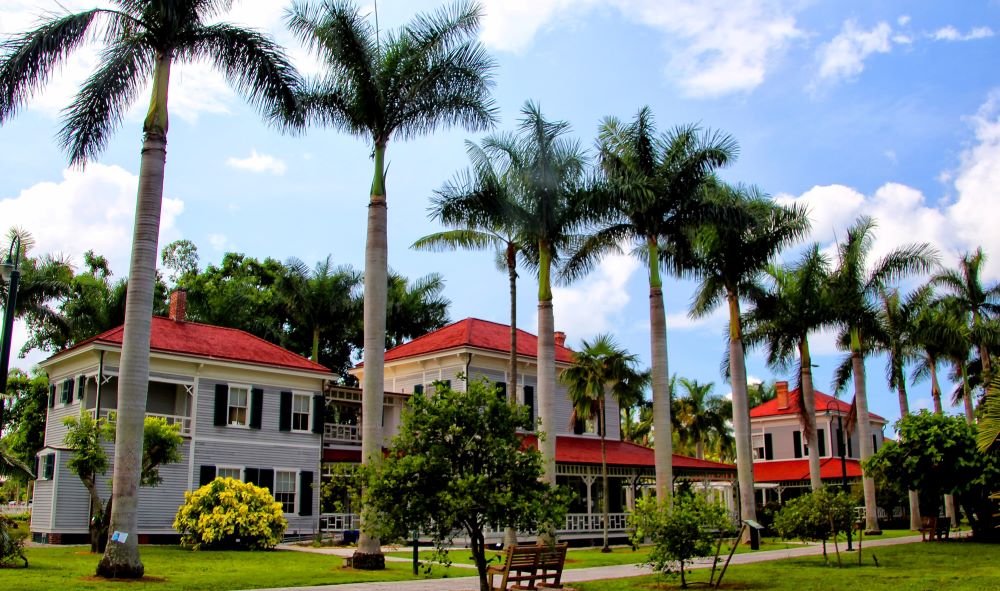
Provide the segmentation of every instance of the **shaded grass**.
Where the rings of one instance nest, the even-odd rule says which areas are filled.
[[[826,566],[821,556],[812,556],[747,565],[731,566],[725,576],[723,589],[753,589],[781,591],[826,591],[835,589],[874,591],[919,591],[943,589],[950,591],[981,591],[997,589],[1000,576],[999,548],[995,545],[961,541],[941,543],[919,543],[866,549],[863,554],[864,566],[857,566],[857,553],[842,553],[845,561],[844,568]],[[573,584],[581,591],[641,591],[679,588],[679,580],[655,575],[649,576]],[[688,582],[708,582],[709,570],[700,568],[687,575]],[[873,556],[877,557],[880,567],[874,567]],[[831,556],[834,566],[836,558]]]
[[[142,546],[141,553],[147,579],[136,582],[110,582],[93,577],[99,556],[90,553],[85,546],[28,548],[26,553],[30,564],[28,569],[16,568],[0,569],[0,588],[6,591],[49,589],[154,589],[158,591],[191,590],[225,590],[349,583],[355,582],[409,580],[416,578],[435,578],[448,575],[448,569],[436,567],[428,574],[413,575],[408,564],[388,563],[385,571],[363,571],[342,568],[342,559],[336,556],[287,551],[253,552],[219,551],[191,551],[175,546]],[[451,569],[451,576],[467,576],[471,573],[466,569]]]

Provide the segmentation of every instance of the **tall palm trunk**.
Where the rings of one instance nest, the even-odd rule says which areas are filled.
[[[599,401],[600,412],[599,419],[599,424],[601,443],[602,465],[602,501],[603,523],[603,541],[602,552],[611,552],[609,544],[609,520],[610,516],[609,501],[609,486],[607,464],[606,441],[606,425],[605,402],[605,395]]]
[[[920,529],[922,525],[919,504],[919,496],[916,490],[908,490],[910,517],[910,529],[915,531]],[[901,419],[909,414],[908,396],[905,385],[905,375],[901,368],[897,373],[896,379],[897,383],[897,393],[900,409]]]
[[[982,365],[982,377],[981,384],[989,384],[992,375],[991,366],[991,362],[988,345],[984,342],[980,342],[977,346],[977,351],[980,357]],[[973,326],[976,327],[980,326],[980,319],[981,317],[978,311],[973,311]]]
[[[667,346],[667,332],[666,321],[658,262],[658,246],[654,237],[647,240],[649,255],[649,280],[650,290],[649,301],[651,352],[651,369],[653,409],[654,453],[656,494],[661,503],[667,503],[671,497],[673,482],[672,457],[671,408]]]
[[[969,384],[967,368],[963,359],[960,365],[960,373],[962,381],[963,397],[966,419],[969,424],[975,424],[975,414]]]
[[[539,245],[540,258],[539,270],[537,361],[538,430],[540,435],[538,441],[543,463],[543,472],[541,480],[550,485],[556,485],[556,444],[557,432],[555,410],[556,377],[554,351],[554,322],[552,296],[550,282],[551,254],[547,245],[543,241]],[[554,540],[555,523],[543,524],[542,539]]]
[[[851,350],[853,377],[855,389],[855,398],[858,436],[861,460],[867,460],[873,453],[870,422],[867,399],[865,367],[861,344],[860,335],[857,329],[852,329],[850,334],[851,338]],[[863,484],[866,515],[866,532],[880,532],[877,513],[876,487],[873,478],[865,474],[863,478]]]
[[[320,334],[320,329],[318,325],[313,329],[312,342],[312,351],[311,360],[318,363],[319,359],[318,356],[319,352]]]
[[[808,451],[808,459],[810,478],[810,484],[813,491],[818,490],[823,486],[821,474],[818,435],[816,420],[816,413],[815,396],[811,366],[811,357],[807,338],[803,335],[799,341],[800,364],[801,402],[803,409],[803,416],[806,422],[805,427]]]
[[[751,432],[744,350],[740,317],[739,297],[734,289],[726,289],[730,315],[730,340],[729,344],[731,384],[732,388],[733,419],[740,501],[740,514],[742,520],[756,520],[753,466],[750,436]]]
[[[375,171],[370,198],[365,258],[363,315],[364,319],[364,374],[362,408],[362,464],[373,464],[381,461],[383,432],[381,423],[383,411],[384,380],[385,332],[388,280],[387,213],[386,193],[384,182],[384,157],[386,146],[384,142],[375,141]],[[356,555],[381,555],[379,540],[368,535],[362,522],[362,531],[359,540]],[[362,558],[364,565],[378,568],[381,561]]]
[[[141,578],[145,572],[138,546],[138,507],[144,424],[149,378],[149,358],[155,278],[165,166],[168,121],[167,106],[171,59],[171,54],[159,54],[156,59],[149,110],[145,121],[130,266],[121,357],[119,370],[116,436],[113,473],[112,506],[109,529],[128,534],[124,542],[109,543],[97,568],[98,576],[116,578]]]
[[[939,414],[943,414],[943,410],[941,398],[941,390],[937,374],[937,360],[928,354],[928,361],[930,373],[931,388],[931,392],[935,413]]]
[[[510,337],[509,374],[510,386],[508,390],[508,400],[515,405],[517,401],[517,335],[516,288],[517,279],[516,262],[516,252],[513,242],[508,242],[506,250],[506,257],[509,281],[510,301]],[[507,527],[505,531],[504,540],[505,547],[509,547],[517,544],[517,530],[513,527]]]

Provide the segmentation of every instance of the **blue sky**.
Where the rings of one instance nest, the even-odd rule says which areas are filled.
[[[1000,77],[995,66],[1000,44],[1000,2],[745,0],[485,0],[482,39],[498,61],[495,96],[502,118],[498,130],[513,129],[525,99],[537,100],[548,118],[568,120],[583,145],[591,146],[600,120],[610,115],[628,119],[643,105],[650,105],[662,130],[689,121],[730,133],[740,142],[740,160],[724,172],[725,179],[756,184],[780,200],[810,206],[814,240],[828,247],[860,213],[874,215],[880,223],[876,254],[912,241],[930,241],[948,264],[980,244],[988,252],[987,280],[1000,280],[1000,213],[995,192],[1000,183]],[[336,261],[362,268],[366,204],[372,169],[369,147],[359,140],[318,128],[299,136],[283,136],[268,127],[204,64],[175,68],[171,84],[171,117],[161,245],[182,237],[197,243],[203,264],[218,261],[226,250],[284,259],[295,256],[311,264],[331,253]],[[135,106],[101,158],[83,170],[70,170],[55,141],[59,112],[96,61],[94,48],[84,48],[19,116],[0,129],[0,225],[28,228],[37,239],[36,253],[62,252],[78,264],[89,247],[109,257],[116,275],[126,275],[144,100]],[[481,137],[452,130],[388,147],[388,181],[390,266],[411,277],[442,272],[454,320],[470,316],[507,322],[507,284],[486,253],[414,253],[408,247],[416,238],[439,229],[425,215],[430,195],[467,163],[462,142]],[[587,278],[555,291],[556,327],[566,332],[571,346],[606,331],[648,362],[647,282],[640,265],[624,257],[611,257]],[[694,288],[692,283],[672,280],[666,285],[671,373],[716,383],[720,394],[730,391],[717,371],[724,345],[722,313],[695,321],[685,315]],[[316,73],[317,65],[281,26],[285,1],[243,0],[226,19],[267,30],[284,44],[304,73]],[[32,25],[42,11],[61,9],[51,0],[0,0],[0,34],[17,32]],[[899,417],[896,398],[884,385],[883,358],[868,361],[872,410],[892,419]],[[380,25],[390,29],[439,1],[380,1]],[[839,357],[830,334],[813,338],[818,386],[825,391]],[[535,292],[529,272],[521,273],[518,323],[529,331],[535,328]],[[747,358],[749,375],[759,378],[788,378],[767,369],[758,353]],[[930,406],[928,384],[911,385],[911,406]],[[63,0],[70,11],[100,4],[102,0]]]

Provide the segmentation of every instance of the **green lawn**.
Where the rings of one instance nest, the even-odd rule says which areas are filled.
[[[386,581],[414,579],[408,564],[388,563],[386,571],[372,572],[341,568],[342,559],[334,556],[286,551],[258,552],[205,551],[194,552],[174,546],[143,546],[141,551],[148,582],[110,583],[92,578],[98,559],[84,547],[60,547],[28,548],[27,555],[30,565],[29,569],[15,568],[0,569],[0,587],[6,591],[49,589],[154,589],[158,591],[187,590],[224,590],[331,584],[380,580]],[[465,576],[471,573],[466,569],[450,569],[453,576]],[[444,576],[446,570],[438,566],[429,577]],[[426,574],[418,578],[429,578]]]
[[[842,569],[826,567],[821,556],[814,556],[732,567],[726,573],[723,587],[730,589],[757,589],[773,591],[818,591],[841,590],[888,591],[922,591],[944,589],[951,591],[983,591],[996,588],[1000,577],[1000,563],[997,559],[998,546],[962,541],[953,541],[942,543],[919,543],[868,549],[863,553],[864,567],[857,567],[856,553],[843,555],[855,559]],[[679,580],[656,576],[574,583],[580,591],[637,591],[679,589]],[[688,575],[688,581],[708,582],[709,570],[699,569]],[[879,567],[874,567],[873,556],[878,557]]]
[[[602,553],[598,548],[572,548],[568,551],[565,568],[571,569],[618,565],[623,564],[637,564],[645,561],[649,553],[649,547],[644,547],[634,550],[626,546],[615,546],[612,553]],[[454,549],[449,552],[448,557],[453,564],[474,564],[471,553],[466,549]],[[775,539],[765,539],[761,547],[761,551],[783,549],[802,546],[800,543],[783,541]],[[412,558],[412,548],[407,551],[390,552],[386,555],[409,559]],[[420,550],[419,559],[426,562],[434,557],[434,552],[430,550]],[[749,546],[742,546],[737,549],[737,553],[751,552]],[[487,557],[499,557],[502,553],[494,552],[489,552]],[[728,554],[729,546],[723,543],[722,554]]]

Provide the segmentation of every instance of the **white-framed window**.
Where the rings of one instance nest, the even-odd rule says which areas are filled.
[[[231,426],[248,427],[250,388],[247,386],[230,386],[228,396],[228,424]]]
[[[311,428],[311,421],[310,423],[312,398],[311,394],[301,393],[293,393],[292,404],[291,427],[292,431],[309,432]]]
[[[274,500],[282,504],[284,513],[294,513],[296,504],[297,480],[297,472],[293,471],[285,471],[275,470]]]
[[[756,433],[752,435],[753,459],[758,460],[764,460],[766,451],[764,433]]]
[[[236,467],[218,466],[216,476],[219,478],[231,478],[237,480],[242,480],[242,467]]]

